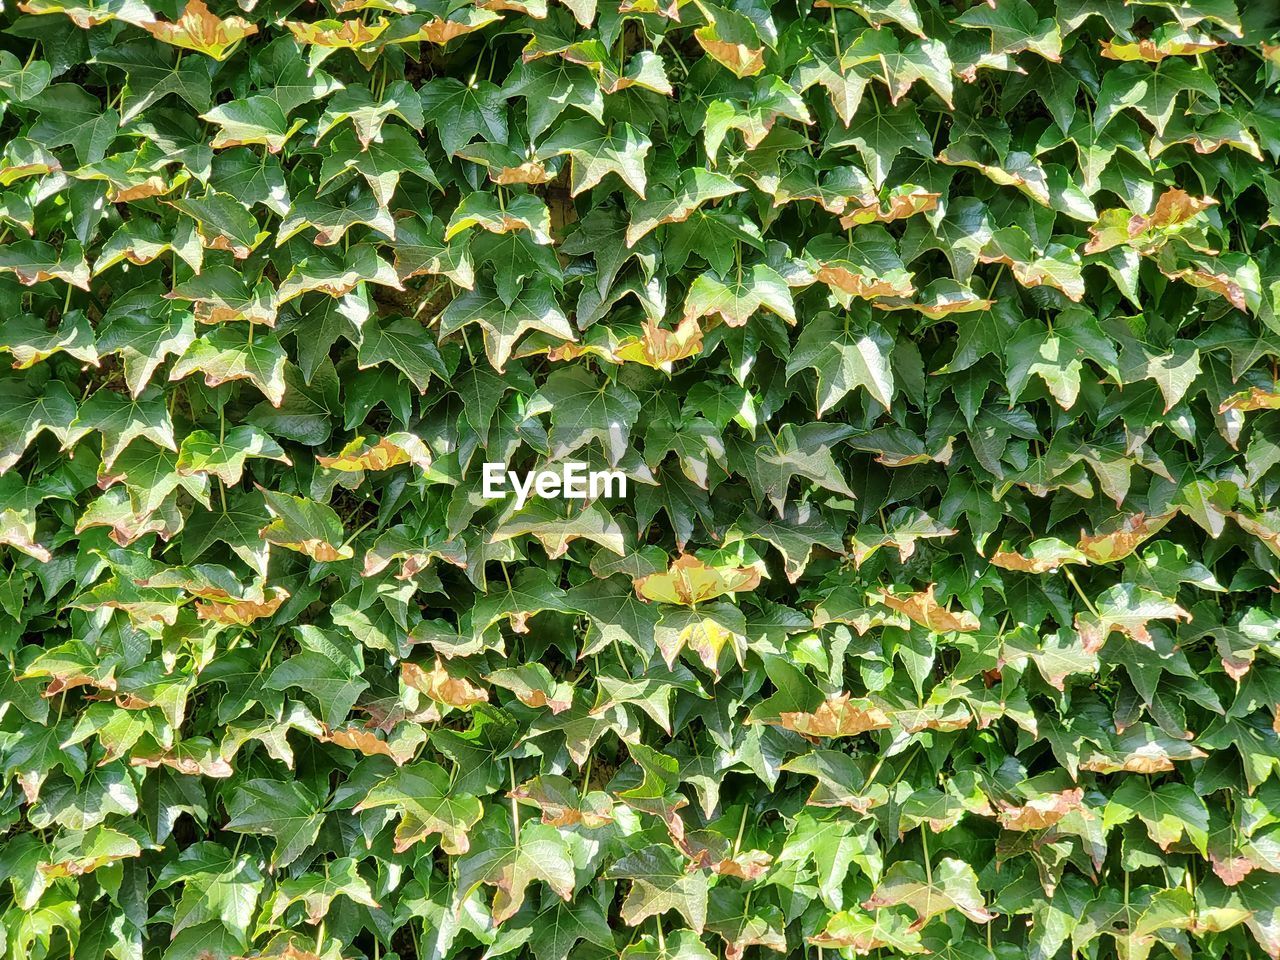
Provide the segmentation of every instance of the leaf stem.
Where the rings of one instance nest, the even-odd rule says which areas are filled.
[[[830,28],[833,42],[837,72],[842,76],[844,75],[837,19],[838,10],[832,6],[831,13]]]
[[[516,796],[516,781],[513,756],[508,756],[510,784],[511,807],[514,843],[516,849],[520,849],[520,818],[518,804],[518,800]]]
[[[739,828],[733,844],[732,853],[733,857],[737,857],[740,851],[742,839],[743,839],[747,817],[750,805],[744,802]]]
[[[1099,614],[1098,611],[1092,602],[1082,589],[1068,566],[1064,564],[1061,568],[1064,574],[1080,597],[1092,615],[1098,618]]]
[[[929,829],[927,824],[921,824],[919,829],[922,843],[924,864],[926,875],[926,880],[929,887],[932,888],[932,874],[931,859],[927,835]]]
[[[349,546],[354,540],[356,536],[377,521],[377,516],[371,518],[357,528],[350,535],[342,544],[343,547]]]

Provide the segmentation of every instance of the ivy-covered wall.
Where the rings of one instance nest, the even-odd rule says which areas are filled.
[[[1021,960],[1280,957],[1280,383],[1280,95],[1280,5],[1246,0],[305,0],[23,0],[0,13],[0,956],[86,960],[722,960],[843,957]],[[508,486],[539,470],[621,471],[627,489],[593,499],[485,497],[484,464]]]

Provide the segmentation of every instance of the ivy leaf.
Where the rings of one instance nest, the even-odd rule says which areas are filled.
[[[55,280],[83,289],[89,289],[89,268],[78,246],[72,241],[61,250],[41,241],[20,240],[7,244],[0,252],[0,273],[12,273],[22,285],[31,286],[44,281]]]
[[[441,316],[441,336],[447,336],[471,323],[479,324],[483,332],[486,353],[492,367],[499,372],[503,371],[514,350],[516,342],[528,331],[535,330],[569,341],[577,340],[567,318],[560,311],[550,285],[545,282],[533,281],[522,288],[513,300],[507,302],[494,290],[481,287],[468,291],[451,301]]]
[[[50,149],[69,144],[82,164],[91,164],[102,160],[119,130],[119,116],[114,109],[104,109],[100,101],[79,86],[67,82],[50,85],[25,103],[40,113],[40,120],[28,130],[27,137]]]
[[[528,412],[534,416],[550,411],[552,427],[549,436],[554,459],[561,459],[593,441],[600,441],[610,465],[617,465],[626,451],[630,430],[640,411],[640,402],[632,392],[619,384],[597,378],[579,366],[553,372],[530,402]]]
[[[526,101],[530,134],[536,141],[568,107],[573,107],[598,121],[603,121],[604,97],[597,83],[588,70],[560,57],[548,57],[521,61],[504,83],[502,94],[505,100],[520,96]],[[488,138],[502,143],[505,138],[492,137]]]
[[[1174,56],[1150,67],[1141,63],[1126,63],[1107,73],[1098,95],[1098,106],[1094,115],[1094,126],[1101,130],[1122,110],[1131,108],[1136,110],[1155,127],[1157,133],[1162,135],[1174,113],[1175,103],[1180,92],[1191,92],[1217,102],[1218,89],[1203,69]]]
[[[177,452],[172,420],[161,393],[157,388],[149,387],[135,398],[122,396],[112,391],[100,389],[81,405],[75,423],[77,431],[98,433],[102,438],[102,463],[107,469],[135,438],[144,438],[157,446]]]
[[[874,28],[889,23],[897,23],[909,32],[919,36],[924,36],[921,20],[912,0],[818,0],[817,6],[853,10]]]
[[[482,80],[471,87],[451,77],[439,77],[424,85],[419,91],[423,113],[435,129],[446,154],[453,155],[478,135],[495,142],[505,142],[507,138],[507,121],[506,108],[501,90],[491,83]]]
[[[439,834],[441,848],[450,855],[465,854],[470,848],[469,830],[482,817],[483,809],[480,801],[470,794],[453,792],[448,774],[435,763],[426,761],[402,767],[373,787],[354,811],[392,807],[402,816],[394,834],[396,850],[401,852],[432,834]]]
[[[975,923],[987,923],[996,916],[988,911],[978,885],[978,879],[971,866],[955,858],[943,858],[930,872],[928,877],[920,864],[912,861],[900,861],[890,866],[869,900],[863,903],[864,910],[899,905],[908,906],[916,912],[917,919],[910,929],[918,930],[934,917],[952,910],[958,910]]]
[[[371,323],[363,329],[358,358],[359,368],[364,369],[383,363],[388,363],[402,371],[421,393],[425,393],[430,377],[433,375],[448,383],[449,373],[439,352],[421,324],[409,317],[391,321]]]
[[[170,380],[179,380],[195,372],[203,373],[205,385],[213,387],[236,380],[247,380],[257,387],[272,405],[278,407],[283,401],[286,387],[284,377],[287,355],[276,337],[243,338],[238,332],[223,328],[193,341],[170,369]]]
[[[29,100],[39,94],[48,86],[52,76],[52,69],[46,61],[38,60],[25,65],[9,51],[4,51],[0,56],[0,89],[13,99],[19,101]]]
[[[207,65],[198,59],[172,56],[170,51],[142,41],[131,41],[114,45],[97,53],[95,60],[120,69],[127,77],[121,108],[120,122],[127,124],[154,103],[171,95],[176,95],[197,111],[207,111],[212,106],[212,83]]]
[[[1093,610],[1077,613],[1075,626],[1080,632],[1086,652],[1096,652],[1111,633],[1117,631],[1140,643],[1150,645],[1152,641],[1147,625],[1151,619],[1190,619],[1190,614],[1170,599],[1148,589],[1124,582],[1110,587],[1099,596]]]
[[[980,620],[966,609],[956,613],[937,603],[934,594],[934,584],[924,591],[900,597],[887,592],[882,592],[879,597],[880,602],[903,614],[916,623],[933,632],[971,632],[980,629]]]
[[[157,21],[142,24],[143,29],[162,42],[182,48],[193,50],[218,60],[225,60],[241,40],[258,32],[258,27],[238,16],[220,18],[213,14],[201,0],[188,0],[179,19],[174,22]]]
[[[796,318],[790,289],[782,276],[765,264],[755,264],[734,275],[722,276],[709,272],[699,275],[691,286],[683,308],[685,319],[719,315],[731,327],[743,326],[759,309],[767,309],[794,325]]]
[[[631,853],[610,867],[606,875],[610,879],[631,879],[631,890],[622,907],[622,918],[629,926],[636,926],[651,916],[660,916],[670,910],[677,910],[694,932],[700,933],[706,922],[709,887],[707,875],[701,871],[689,872],[668,846],[656,843]]]
[[[406,174],[412,174],[420,180],[441,189],[436,174],[415,137],[403,128],[396,126],[383,130],[377,142],[361,145],[352,134],[345,132],[339,134],[330,144],[331,153],[322,162],[320,177],[322,185],[333,181],[347,171],[354,170],[367,182],[377,204],[385,209],[391,203],[401,179]]]
[[[1040,19],[1032,5],[1024,0],[1004,3],[997,9],[968,9],[953,21],[967,28],[991,30],[991,52],[1008,55],[1029,51],[1052,61],[1060,60],[1062,48],[1061,31],[1056,21],[1050,18]]]
[[[308,873],[296,878],[284,880],[277,888],[271,908],[271,916],[273,920],[281,916],[291,904],[301,901],[306,909],[308,922],[317,923],[323,920],[337,896],[344,896],[354,902],[373,908],[379,907],[368,884],[358,873],[356,859],[348,857],[343,857],[326,864],[323,874]]]
[[[324,820],[321,801],[309,788],[297,782],[254,779],[240,783],[227,804],[229,817],[225,828],[234,832],[271,836],[276,843],[270,859],[273,866],[286,866],[298,858],[316,839]]]
[[[181,284],[177,285],[166,295],[166,299],[191,301],[195,304],[194,317],[202,323],[219,323],[242,320],[274,327],[276,312],[269,284],[260,284],[252,288],[236,270],[224,265],[217,265]]]
[[[874,111],[867,113],[864,104],[850,123],[841,128],[834,128],[826,142],[827,149],[853,146],[862,158],[865,168],[877,189],[885,183],[890,167],[902,151],[908,149],[922,156],[932,156],[932,142],[913,104],[885,110],[876,103]]]
[[[873,949],[888,948],[904,954],[918,954],[926,952],[918,932],[907,924],[907,920],[899,914],[878,910],[874,914],[861,911],[842,911],[831,916],[822,932],[808,939],[810,943],[827,948],[851,948],[857,951],[869,951]]]
[[[684,171],[674,189],[662,188],[661,194],[645,199],[631,207],[631,220],[626,232],[626,245],[634,248],[639,240],[662,224],[681,223],[705,203],[739,193],[745,189],[726,176],[707,170],[692,169]]]
[[[491,914],[496,925],[510,919],[522,906],[530,883],[541,881],[567,902],[571,899],[575,887],[573,862],[568,845],[558,829],[542,823],[529,822],[522,825],[518,840],[513,841],[501,834],[485,835],[483,844],[459,862],[459,890],[469,892],[481,883],[496,887]]]
[[[707,54],[740,78],[759,74],[764,68],[764,46],[754,25],[750,19],[734,10],[707,4],[701,9],[708,22],[694,31],[695,37]]]
[[[543,544],[549,558],[553,559],[564,555],[573,541],[581,539],[591,541],[621,556],[626,554],[623,530],[596,501],[567,515],[548,501],[539,499],[502,521],[490,535],[491,542],[500,542],[521,535],[531,535]]]
[[[551,905],[544,905],[534,918],[529,944],[536,960],[565,960],[575,945],[584,940],[598,947],[614,950],[614,937],[599,903],[589,896],[570,906],[558,898],[548,898]]]
[[[349,559],[353,556],[353,549],[342,541],[344,532],[340,519],[330,506],[307,499],[260,488],[268,510],[274,519],[260,530],[261,537],[269,543],[302,553],[317,561],[328,562]]]
[[[787,379],[804,369],[814,369],[817,375],[818,387],[816,412],[819,417],[838,403],[847,393],[861,386],[878,402],[888,410],[895,389],[890,360],[890,341],[878,327],[862,334],[852,328],[847,318],[843,321],[831,314],[823,314],[807,323],[802,330],[795,348],[787,362]]]
[[[666,572],[654,572],[635,581],[635,594],[646,600],[692,607],[724,595],[756,589],[761,579],[760,570],[754,567],[708,564],[696,556],[684,554],[672,562]]]
[[[614,173],[641,198],[645,197],[646,180],[645,159],[652,145],[650,140],[626,122],[609,129],[585,119],[574,119],[560,125],[538,148],[542,155],[568,155],[571,159],[571,195],[576,196],[600,183],[608,174]]]
[[[1109,799],[1104,817],[1105,829],[1126,822],[1136,816],[1142,820],[1151,838],[1164,851],[1183,836],[1184,832],[1195,846],[1204,853],[1208,839],[1209,815],[1203,799],[1185,784],[1168,783],[1155,788],[1134,779],[1127,779]]]

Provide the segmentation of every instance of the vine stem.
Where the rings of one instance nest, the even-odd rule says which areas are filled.
[[[1084,592],[1068,566],[1064,564],[1061,568],[1064,574],[1083,601],[1090,612],[1095,617],[1099,616],[1097,609],[1089,598]]]
[[[377,519],[375,516],[359,526],[344,542],[342,546],[349,546],[358,534],[362,532],[374,523]]]
[[[509,769],[512,823],[513,827],[514,845],[517,851],[520,847],[520,819],[518,805],[518,800],[516,796],[516,781],[513,757],[508,756]]]
[[[739,826],[732,850],[734,858],[739,854],[743,837],[749,808],[749,804],[744,804]]]
[[[225,441],[225,403],[219,409],[219,444],[222,445]],[[220,475],[218,478],[220,499],[223,513],[227,513],[226,490],[226,483]]]
[[[924,864],[926,875],[926,881],[929,887],[932,887],[932,876],[931,859],[927,835],[929,829],[927,824],[921,824],[920,833],[922,841]]]

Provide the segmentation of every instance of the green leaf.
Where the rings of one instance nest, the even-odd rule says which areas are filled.
[[[472,323],[479,324],[483,333],[486,354],[492,367],[499,372],[503,371],[517,343],[525,333],[536,330],[569,341],[577,340],[566,318],[560,311],[550,286],[544,282],[534,281],[523,287],[512,301],[506,302],[495,290],[478,287],[455,298],[441,314],[441,336],[447,336]]]
[[[684,171],[674,188],[663,187],[660,192],[631,206],[631,219],[626,231],[626,247],[634,247],[640,239],[661,225],[682,222],[705,203],[740,193],[744,188],[733,182],[729,177],[707,170],[694,169]]]
[[[491,911],[494,923],[505,923],[523,906],[529,884],[541,881],[565,901],[571,900],[575,887],[573,862],[568,844],[557,828],[534,822],[527,822],[521,826],[518,841],[498,833],[484,835],[480,846],[459,861],[459,889],[469,892],[481,884],[496,887]]]
[[[342,541],[344,532],[341,521],[330,506],[307,499],[259,488],[265,500],[267,508],[274,519],[261,530],[261,537],[269,543],[302,553],[316,560],[327,562],[349,559],[353,556],[353,550]]]
[[[917,919],[911,929],[919,929],[935,916],[957,909],[975,923],[987,923],[995,917],[987,909],[979,887],[977,875],[969,864],[953,858],[943,858],[927,872],[920,864],[913,861],[899,861],[888,868],[869,900],[863,904],[864,909],[901,905],[908,906],[917,913]]]
[[[670,910],[676,910],[695,933],[701,933],[706,921],[709,887],[707,876],[700,871],[689,872],[668,846],[655,844],[632,852],[608,869],[606,876],[612,879],[627,879],[631,881],[630,891],[621,908],[621,916],[628,925],[637,926],[650,916],[660,916]]]
[[[501,90],[491,83],[481,81],[470,87],[451,77],[437,77],[419,89],[423,115],[435,129],[446,154],[452,155],[477,136],[497,142],[505,142],[507,138],[507,113]]]
[[[1187,837],[1203,854],[1208,840],[1209,815],[1203,800],[1189,787],[1183,784],[1169,783],[1153,788],[1148,784],[1129,777],[1110,797],[1104,816],[1104,828],[1108,829],[1136,817],[1142,820],[1151,838],[1165,851],[1186,833]]]
[[[710,272],[701,274],[693,281],[684,305],[683,315],[686,319],[718,315],[731,327],[743,326],[759,309],[767,309],[794,325],[796,319],[791,292],[782,276],[765,264],[756,264],[734,274],[720,276]]]
[[[422,762],[401,768],[374,786],[356,807],[356,811],[392,806],[401,816],[395,835],[396,851],[403,851],[432,834],[439,834],[441,848],[450,855],[465,854],[470,848],[469,830],[481,818],[483,810],[480,800],[470,794],[453,792],[449,777],[442,768],[432,762]]]
[[[600,183],[609,173],[614,173],[641,198],[645,197],[646,180],[645,159],[652,145],[648,138],[625,122],[609,129],[587,119],[573,119],[562,124],[538,147],[541,155],[568,155],[571,159],[571,195],[576,196]]]
[[[595,440],[601,444],[610,465],[618,464],[627,448],[629,432],[639,413],[641,403],[632,392],[619,384],[597,378],[581,367],[572,367],[553,372],[530,402],[528,412],[533,415],[550,412],[552,425],[549,436],[553,458],[561,459]]]
[[[291,462],[282,448],[269,436],[258,428],[247,424],[229,429],[221,439],[209,431],[197,430],[183,437],[175,467],[182,475],[210,475],[218,477],[225,485],[232,486],[240,483],[247,459],[257,457],[277,460],[287,465]]]
[[[273,867],[286,866],[296,860],[315,842],[325,818],[320,800],[311,789],[295,781],[278,781],[266,779],[250,779],[239,784],[227,803],[228,818],[225,828],[233,832],[270,836],[275,842],[270,861]]]
[[[287,356],[278,339],[270,336],[248,339],[236,332],[223,328],[193,341],[171,367],[169,380],[178,380],[197,372],[203,374],[205,386],[214,387],[236,380],[248,380],[277,408],[282,403],[286,389],[284,374]]]

